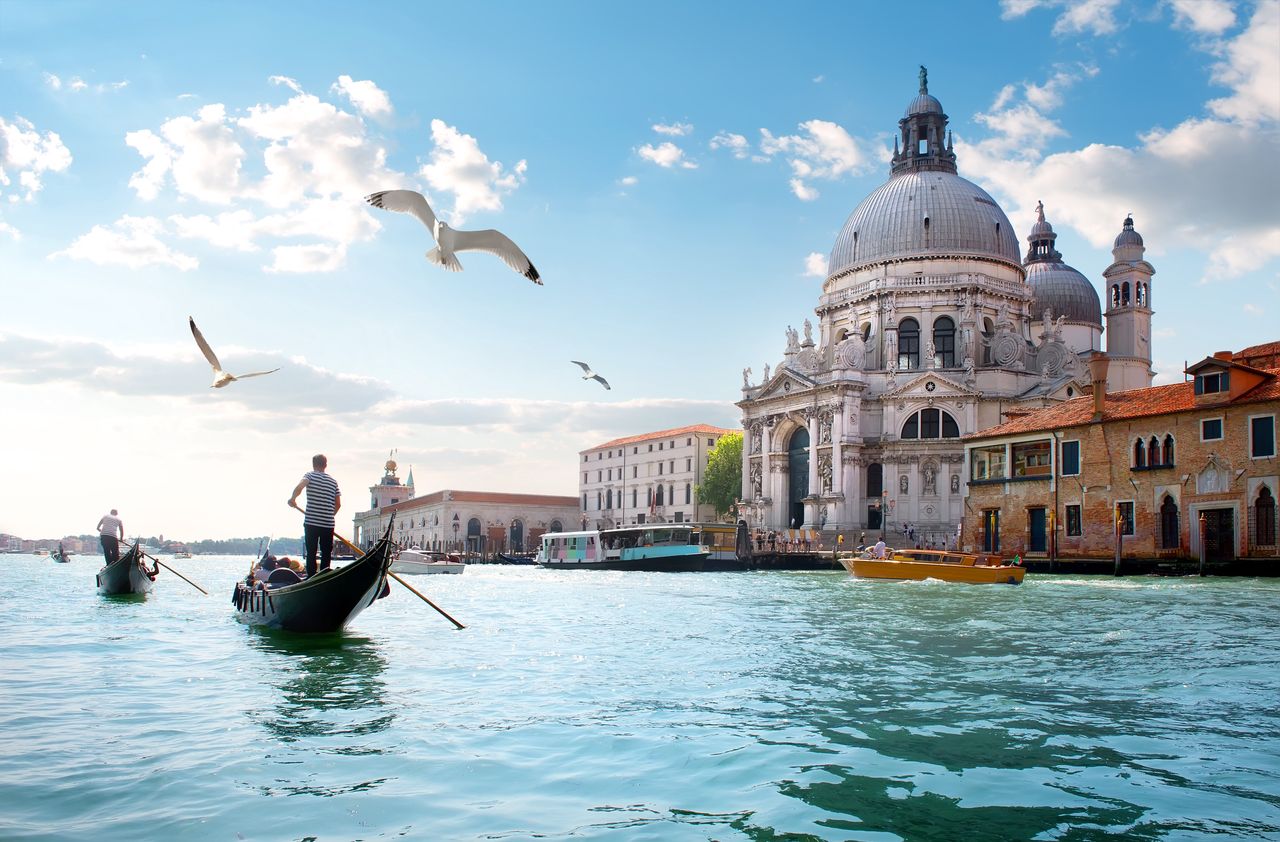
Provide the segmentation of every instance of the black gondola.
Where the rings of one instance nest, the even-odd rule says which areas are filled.
[[[295,632],[318,633],[339,631],[377,599],[386,594],[387,575],[392,559],[390,525],[385,535],[369,552],[343,567],[322,571],[311,577],[304,578],[287,567],[279,567],[271,571],[265,583],[251,577],[236,584],[232,599],[241,622]]]
[[[68,563],[69,559],[62,543],[59,542],[58,548],[50,553],[51,560],[58,563]]]
[[[139,544],[135,544],[116,561],[103,567],[98,573],[96,581],[99,592],[106,595],[125,594],[147,594],[153,589],[156,572],[146,570]]]
[[[495,555],[498,563],[502,564],[519,565],[537,565],[532,555],[523,555],[511,554],[503,552],[497,552]]]

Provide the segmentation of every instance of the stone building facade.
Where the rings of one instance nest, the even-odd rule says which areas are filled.
[[[1279,342],[1235,353],[1221,352],[1187,368],[1190,382],[1084,397],[1020,417],[966,439],[966,515],[962,541],[964,548],[1026,557],[1113,558],[1118,544],[1123,558],[1182,558],[1215,561],[1243,558],[1275,558],[1280,571],[1276,505],[1280,498],[1280,461],[1277,457],[1277,420],[1280,416],[1280,346]],[[1093,365],[1106,366],[1109,362],[1101,356]]]
[[[535,549],[543,533],[573,530],[579,521],[576,497],[481,491],[443,490],[420,496],[415,496],[412,481],[402,484],[396,475],[397,463],[389,459],[380,483],[371,487],[372,504],[370,509],[356,513],[354,517],[354,541],[366,548],[381,537],[393,514],[395,518],[394,540],[401,546],[438,550],[463,550],[480,553],[500,551],[519,552]]]
[[[889,180],[858,205],[835,240],[813,324],[804,318],[801,331],[788,326],[782,360],[764,366],[759,383],[744,369],[741,402],[744,432],[742,500],[753,526],[766,528],[877,529],[887,520],[895,529],[908,523],[923,541],[953,540],[964,512],[964,448],[960,436],[1000,423],[1006,412],[1038,409],[1081,394],[1091,381],[1085,360],[1101,346],[1105,318],[1114,390],[1151,384],[1151,267],[1131,219],[1125,219],[1105,277],[1110,293],[1105,315],[1093,283],[1063,261],[1041,206],[1024,258],[1008,217],[982,188],[960,177],[943,107],[930,93],[923,67],[920,88],[899,123]]]
[[[724,435],[738,431],[702,424],[698,424],[615,439],[579,452],[581,514],[578,525],[585,528],[608,528],[641,523],[715,521],[714,506],[697,503],[696,486],[702,482],[710,452]]]

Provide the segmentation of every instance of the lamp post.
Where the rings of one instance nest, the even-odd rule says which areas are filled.
[[[454,546],[455,550],[459,549],[459,537],[460,524],[458,515],[455,513],[452,520],[452,527],[454,535]]]
[[[888,498],[888,494],[887,490],[882,490],[881,495],[881,503],[880,507],[881,511],[881,541],[885,541],[888,510],[887,502]]]

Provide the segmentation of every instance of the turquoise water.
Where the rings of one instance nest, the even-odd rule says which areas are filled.
[[[398,586],[340,635],[312,638],[257,631],[234,621],[229,592],[248,559],[207,557],[171,562],[212,592],[207,598],[164,571],[150,598],[103,598],[93,591],[98,559],[81,555],[65,566],[23,555],[0,557],[0,839],[115,840],[445,839],[884,840],[1280,838],[1280,581],[1033,576],[1020,588],[854,581],[841,571],[654,575],[472,565],[462,576],[425,576],[411,580],[469,628],[459,631]]]

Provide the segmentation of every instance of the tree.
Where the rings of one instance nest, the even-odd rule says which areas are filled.
[[[730,433],[721,437],[709,454],[703,482],[697,485],[696,494],[698,502],[714,506],[718,518],[728,512],[733,504],[741,496],[743,435],[739,433]]]

